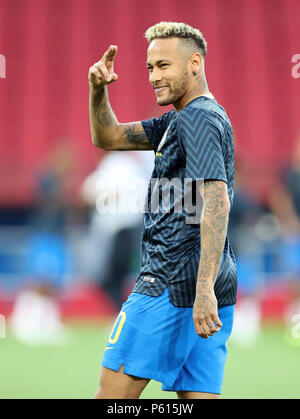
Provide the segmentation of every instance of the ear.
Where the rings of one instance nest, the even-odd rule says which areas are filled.
[[[203,58],[200,53],[194,53],[190,59],[190,63],[193,73],[195,72],[193,71],[200,72],[203,64]]]

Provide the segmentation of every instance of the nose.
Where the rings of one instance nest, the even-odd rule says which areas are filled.
[[[149,79],[150,83],[154,84],[162,79],[162,74],[159,68],[153,68],[149,75]]]

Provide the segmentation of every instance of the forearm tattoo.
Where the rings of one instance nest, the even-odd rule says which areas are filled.
[[[112,112],[106,100],[105,99],[105,91],[104,89],[96,92],[92,103],[95,114],[96,119],[99,124],[104,128],[109,126],[113,124],[114,120],[113,119]]]
[[[229,202],[227,192],[227,187],[225,183],[221,181],[206,181],[204,184],[204,216],[200,226],[201,232],[201,244],[200,261],[198,273],[197,290],[201,292],[205,288],[214,284],[218,274],[222,257],[227,231],[229,212]]]

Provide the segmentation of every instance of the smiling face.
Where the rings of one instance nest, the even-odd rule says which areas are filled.
[[[191,54],[189,50],[183,46],[181,39],[177,38],[158,39],[152,41],[149,46],[147,54],[147,66],[149,70],[149,80],[153,87],[157,98],[157,103],[162,106],[173,104],[179,110],[182,105],[191,94],[193,87],[194,78],[192,73],[193,67],[191,59]]]

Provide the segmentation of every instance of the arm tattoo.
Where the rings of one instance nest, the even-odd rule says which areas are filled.
[[[93,101],[93,105],[94,109],[98,109],[105,95],[105,90],[103,89],[98,91],[97,91],[94,96]]]
[[[130,143],[136,146],[141,146],[139,147],[143,148],[148,145],[149,145],[149,141],[147,137],[143,128],[141,130],[140,125],[141,124],[134,123],[133,124],[129,124],[125,127],[124,128],[124,132],[121,136],[125,136]]]
[[[201,244],[200,261],[198,273],[197,290],[201,291],[209,285],[214,284],[218,274],[222,257],[227,231],[229,212],[229,202],[227,190],[227,185],[221,181],[206,181],[204,184],[204,216],[200,227],[201,231]]]
[[[92,103],[96,118],[97,122],[104,128],[109,126],[112,125],[113,121],[112,113],[105,99],[105,89],[97,91],[97,92],[94,97]]]
[[[101,137],[101,145],[105,144],[106,148],[117,150],[153,150],[152,146],[146,135],[141,123],[119,124],[113,112],[109,103],[107,94],[105,89],[100,90],[95,92],[91,104],[93,115],[92,121],[94,122],[94,127],[97,132],[99,137]]]

